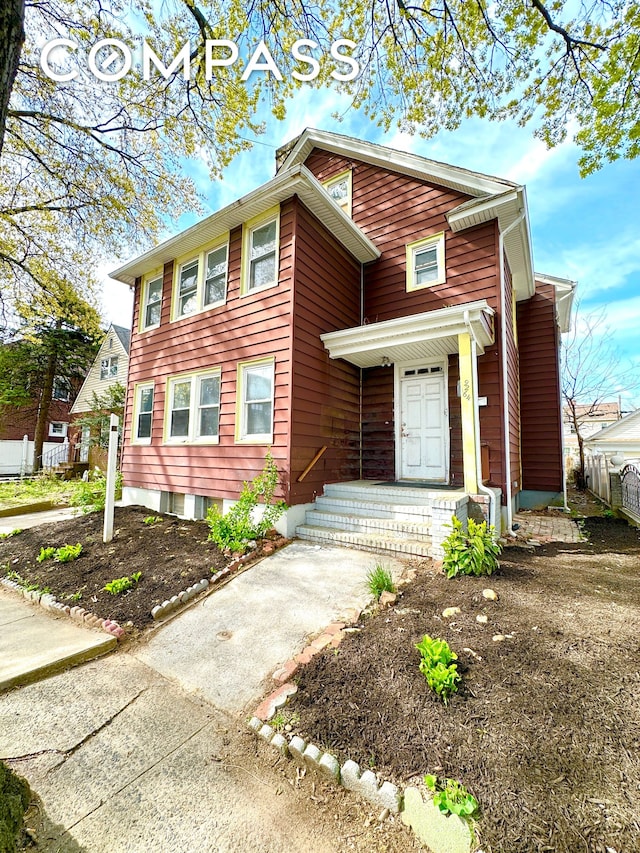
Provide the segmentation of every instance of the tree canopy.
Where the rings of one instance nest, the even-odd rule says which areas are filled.
[[[267,0],[208,0],[200,6],[196,0],[102,0],[31,0],[7,0],[0,14],[0,28],[8,35],[0,50],[0,272],[3,295],[54,292],[66,286],[91,296],[93,271],[100,256],[127,255],[198,203],[194,187],[184,172],[184,158],[201,159],[214,179],[231,159],[264,129],[256,117],[259,104],[266,102],[280,118],[296,88],[335,86],[387,130],[396,124],[406,131],[432,135],[441,128],[456,129],[465,117],[516,118],[553,146],[573,133],[582,149],[581,168],[584,174],[618,158],[638,156],[640,143],[640,3],[596,0],[588,4],[566,0],[498,0],[436,0],[429,6],[402,0],[360,3],[331,0],[292,0],[285,4]],[[132,70],[114,81],[100,80],[87,65],[94,46],[104,39],[116,40],[134,55]],[[60,37],[71,42],[50,56],[58,81],[41,64],[43,46]],[[148,75],[140,65],[143,39],[159,61],[147,59]],[[93,55],[108,70],[109,44]],[[360,74],[352,76],[349,55],[357,60]]]

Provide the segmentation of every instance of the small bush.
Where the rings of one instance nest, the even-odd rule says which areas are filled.
[[[69,501],[71,506],[79,507],[83,513],[98,511],[104,511],[106,500],[106,475],[96,467],[86,481],[78,480],[74,485],[74,492]],[[116,480],[115,495],[117,500],[121,495],[122,485],[122,475],[117,471]]]
[[[129,577],[126,576],[121,578],[115,579],[105,585],[103,589],[113,595],[118,595],[123,593],[134,587],[138,583],[142,576],[142,572],[135,572]]]
[[[210,531],[208,538],[223,550],[228,549],[235,553],[245,553],[249,541],[263,537],[288,507],[283,500],[273,500],[278,483],[278,470],[269,450],[266,455],[263,471],[250,483],[245,482],[239,500],[227,513],[222,514],[217,506],[210,507],[207,514],[207,521]],[[260,503],[260,497],[264,506],[264,511],[260,519],[256,521],[256,511]]]
[[[56,552],[56,547],[41,547],[41,550],[36,558],[37,562],[42,562],[49,559],[53,558]]]
[[[378,563],[375,567],[368,572],[366,580],[369,591],[378,601],[383,591],[395,593],[396,587],[393,581],[390,570]]]
[[[499,566],[498,557],[503,547],[495,539],[495,529],[492,525],[488,531],[486,521],[477,523],[469,517],[466,534],[460,520],[454,515],[451,522],[452,531],[443,543],[444,556],[443,563],[443,570],[448,578],[460,575],[472,575],[476,576],[491,575]]]
[[[423,778],[427,788],[434,793],[433,801],[435,806],[442,812],[446,814],[455,814],[464,818],[471,818],[478,812],[478,803],[475,797],[466,791],[465,787],[456,780],[450,779],[439,781],[435,775],[428,774]]]
[[[447,642],[440,639],[433,639],[428,635],[424,635],[423,640],[415,646],[421,654],[421,660],[419,666],[420,671],[424,674],[428,685],[446,705],[450,694],[457,691],[460,678],[455,661],[458,657],[450,648]]]

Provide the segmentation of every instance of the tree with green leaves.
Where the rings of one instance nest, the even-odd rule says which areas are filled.
[[[199,159],[213,177],[264,128],[256,119],[258,104],[266,102],[280,118],[297,87],[336,87],[381,125],[432,136],[441,128],[453,129],[471,115],[497,120],[509,117],[531,126],[548,145],[557,145],[570,133],[582,148],[581,169],[584,174],[620,157],[637,157],[640,144],[640,3],[617,0],[578,4],[564,0],[500,0],[438,0],[427,6],[403,0],[347,4],[342,0],[294,0],[285,4],[239,0],[168,0],[161,4],[148,0],[33,0],[7,0],[0,13],[0,31],[7,35],[0,48],[0,146],[4,129],[0,177],[0,273],[5,297],[70,287],[87,296],[93,292],[92,272],[99,258],[129,254],[198,203],[193,183],[184,177],[184,159]],[[102,39],[115,39],[134,53],[133,67],[115,82],[100,80],[86,65]],[[42,47],[56,37],[72,42],[50,57],[56,80],[41,67]],[[353,80],[339,54],[356,58],[361,72]],[[147,75],[140,54],[145,40],[157,59],[147,58]],[[110,45],[96,51],[94,60],[109,60]],[[256,73],[249,73],[257,45],[259,52]],[[351,41],[333,54],[336,39]]]
[[[119,418],[119,431],[121,435],[126,395],[126,388],[120,382],[115,382],[106,389],[103,393],[99,394],[94,391],[91,398],[90,410],[75,419],[74,426],[88,429],[89,437],[87,444],[88,447],[96,446],[107,450],[109,442],[110,415],[115,413]]]

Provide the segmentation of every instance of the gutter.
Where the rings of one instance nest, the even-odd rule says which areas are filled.
[[[504,237],[524,220],[525,212],[521,209],[519,216],[503,231],[499,235],[500,290],[501,332],[502,389],[503,393],[503,427],[505,447],[505,476],[507,520],[507,531],[511,536],[513,524],[512,497],[511,462],[509,422],[508,364],[507,359],[507,334],[505,294],[504,253]]]

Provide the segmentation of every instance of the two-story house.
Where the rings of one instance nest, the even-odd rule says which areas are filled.
[[[534,273],[525,188],[514,183],[332,133],[309,130],[278,151],[274,179],[116,270],[112,276],[136,288],[123,461],[125,501],[200,517],[211,503],[235,500],[243,483],[260,472],[269,447],[281,473],[281,494],[289,505],[286,528],[313,539],[371,547],[415,553],[438,553],[442,520],[481,508],[499,526],[509,525],[518,506],[547,503],[563,491],[558,347],[560,331],[568,326],[574,283]]]

